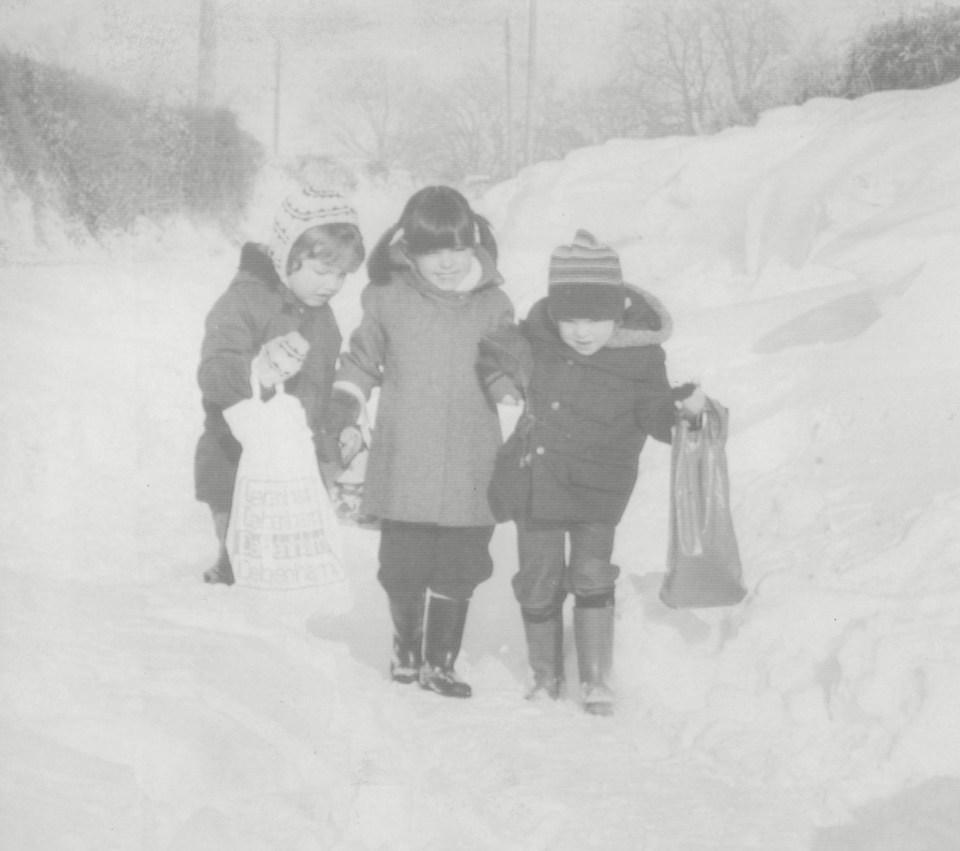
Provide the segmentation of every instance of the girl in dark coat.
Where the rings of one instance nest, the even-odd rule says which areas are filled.
[[[304,189],[287,197],[276,214],[270,246],[248,243],[242,247],[239,270],[207,315],[198,376],[205,416],[205,429],[198,443],[195,459],[195,497],[211,507],[220,550],[216,564],[203,575],[206,582],[232,584],[234,579],[224,544],[241,448],[223,417],[224,410],[251,395],[251,371],[265,392],[272,393],[275,385],[283,380],[285,391],[301,400],[314,435],[321,471],[330,472],[341,464],[334,430],[329,435],[324,427],[330,405],[331,388],[342,338],[329,301],[341,288],[346,274],[358,269],[366,256],[355,212],[338,193]]]
[[[396,682],[413,682],[445,696],[468,697],[472,689],[454,672],[472,592],[493,573],[488,547],[495,523],[486,496],[501,438],[497,412],[485,395],[475,368],[480,338],[513,321],[513,310],[496,267],[496,246],[487,222],[473,212],[465,198],[453,188],[433,185],[412,195],[397,223],[384,234],[367,263],[371,282],[362,295],[363,317],[343,357],[338,379],[362,399],[379,386],[376,421],[364,488],[362,512],[381,518],[379,579],[387,594],[395,632],[391,676]]]
[[[623,283],[618,256],[585,231],[578,231],[572,245],[560,246],[551,257],[548,297],[535,304],[524,322],[482,341],[481,372],[490,382],[509,375],[527,405],[516,430],[501,451],[490,492],[491,503],[499,520],[515,519],[518,533],[519,570],[512,584],[521,608],[534,682],[531,694],[558,698],[563,681],[562,604],[568,592],[575,596],[574,622],[582,697],[586,710],[602,715],[611,711],[613,698],[607,681],[612,662],[614,588],[619,569],[611,561],[615,532],[636,482],[640,452],[648,435],[669,444],[679,404],[687,416],[696,417],[704,400],[691,384],[674,390],[667,381],[663,343],[671,332],[671,319],[655,297]]]

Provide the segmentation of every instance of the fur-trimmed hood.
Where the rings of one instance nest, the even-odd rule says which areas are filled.
[[[662,344],[672,336],[673,324],[672,319],[663,304],[655,296],[631,284],[625,284],[627,295],[627,303],[622,322],[616,329],[612,338],[604,348],[609,349],[621,349]],[[550,315],[548,298],[544,298],[531,308],[527,322],[533,334],[544,333],[557,334],[557,324]]]
[[[672,318],[660,300],[651,294],[631,284],[625,284],[628,292],[628,301],[622,324],[615,330],[612,340],[607,344],[607,348],[626,348],[635,346],[660,345],[670,338],[673,328]]]
[[[622,322],[616,329],[612,338],[603,349],[591,356],[581,356],[563,343],[556,323],[549,314],[548,298],[540,299],[530,310],[526,319],[517,326],[511,325],[486,335],[481,342],[479,369],[481,377],[495,402],[500,400],[493,389],[505,375],[518,389],[526,394],[535,366],[532,346],[544,346],[560,354],[564,359],[572,359],[590,367],[628,377],[636,374],[638,358],[643,361],[650,353],[649,347],[659,346],[671,336],[673,325],[670,315],[657,298],[635,286],[627,285],[630,300]]]
[[[251,242],[247,242],[242,245],[238,270],[238,275],[252,276],[282,291],[288,289],[279,277],[276,271],[267,246],[262,244]]]
[[[242,246],[239,265],[233,281],[242,285],[253,284],[267,292],[272,292],[277,296],[288,311],[305,311],[312,312],[316,309],[303,304],[278,275],[267,246],[259,243],[247,242]]]

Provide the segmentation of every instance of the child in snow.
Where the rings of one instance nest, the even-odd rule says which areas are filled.
[[[479,339],[513,321],[513,310],[496,267],[496,244],[486,220],[474,213],[466,199],[453,188],[432,185],[411,196],[398,222],[384,233],[368,261],[370,284],[362,294],[363,317],[343,357],[336,387],[348,388],[341,398],[348,405],[351,392],[364,399],[379,385],[380,392],[363,498],[363,512],[381,519],[378,579],[386,592],[394,628],[392,680],[419,685],[445,696],[469,698],[472,689],[454,672],[472,592],[493,573],[488,547],[495,523],[486,496],[501,438],[497,413],[486,397],[475,368]]]
[[[203,573],[206,582],[232,584],[235,578],[226,552],[225,539],[241,447],[224,420],[223,410],[250,396],[252,376],[270,394],[279,382],[304,405],[313,434],[321,470],[329,474],[341,465],[335,431],[324,427],[330,405],[331,389],[342,338],[329,301],[343,287],[345,275],[358,269],[366,255],[355,212],[340,194],[305,188],[288,196],[275,215],[270,246],[248,243],[242,247],[238,272],[207,315],[198,376],[205,414],[205,429],[198,443],[195,460],[196,498],[210,505],[221,552],[215,565]]]
[[[574,626],[582,698],[586,711],[603,715],[612,711],[613,697],[608,681],[612,662],[615,581],[620,569],[611,562],[615,532],[637,479],[639,454],[648,435],[669,444],[678,406],[687,417],[698,417],[705,397],[692,384],[673,390],[667,380],[663,343],[671,333],[671,319],[655,297],[623,282],[618,255],[581,229],[571,244],[558,247],[550,259],[548,296],[534,305],[525,321],[486,338],[481,344],[480,372],[491,383],[509,375],[526,407],[513,435],[502,448],[490,492],[491,503],[499,520],[516,520],[520,568],[512,583],[525,628],[533,685],[529,696],[559,697],[563,682],[562,605],[568,593],[575,595]],[[510,402],[514,400],[495,393],[493,399]],[[569,559],[564,553],[569,538]]]

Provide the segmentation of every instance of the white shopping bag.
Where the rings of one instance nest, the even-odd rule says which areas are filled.
[[[353,606],[344,561],[340,526],[319,471],[311,432],[300,400],[285,393],[280,383],[273,399],[263,401],[258,381],[251,380],[253,396],[223,411],[229,427],[243,447],[236,480],[226,544],[237,586],[276,591],[305,591],[316,595],[316,602],[326,610],[347,611]]]

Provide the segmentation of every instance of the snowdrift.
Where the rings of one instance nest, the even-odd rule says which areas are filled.
[[[731,462],[736,513],[753,597],[725,622],[728,633],[719,654],[696,660],[644,594],[641,618],[624,617],[633,635],[624,669],[645,705],[689,713],[689,743],[747,753],[757,728],[781,729],[776,749],[797,779],[831,776],[844,795],[867,780],[884,789],[934,773],[960,772],[960,738],[952,731],[960,658],[956,594],[960,587],[958,403],[952,396],[960,366],[955,336],[957,239],[960,228],[960,154],[951,140],[960,127],[960,84],[917,93],[883,93],[852,102],[820,100],[767,113],[753,129],[733,129],[706,140],[617,141],[532,169],[490,193],[486,208],[506,237],[505,272],[517,303],[526,304],[544,293],[548,252],[582,225],[621,250],[627,279],[653,290],[673,309],[678,331],[668,348],[675,378],[696,377],[732,410]],[[664,530],[659,481],[656,494],[641,486],[621,535],[622,560],[641,576],[659,563]],[[663,452],[647,463],[656,476],[666,466]]]

